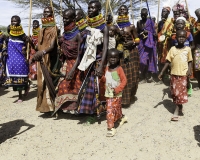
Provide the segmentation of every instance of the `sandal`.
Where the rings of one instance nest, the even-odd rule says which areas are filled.
[[[171,121],[178,121],[178,118],[180,118],[175,116],[171,118]]]
[[[197,87],[192,90],[194,91],[199,91],[200,89],[199,87]]]
[[[128,117],[124,115],[123,115],[119,122],[119,125],[122,126],[123,124],[128,122]]]
[[[110,129],[108,129],[107,132],[106,137],[113,137],[116,133],[116,129],[114,128]]]
[[[16,103],[19,104],[23,102],[23,100],[22,99],[18,99]]]

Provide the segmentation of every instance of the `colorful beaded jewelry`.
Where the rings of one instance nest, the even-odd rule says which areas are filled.
[[[79,20],[81,21],[76,22],[76,24],[81,32],[82,31],[87,27],[87,25],[86,20],[84,19]]]
[[[106,25],[105,22],[104,18],[103,18],[102,14],[99,14],[98,16],[91,18],[87,17],[87,21],[89,26],[92,28],[100,29],[100,30],[104,29],[105,25]]]
[[[10,35],[13,36],[20,36],[24,34],[24,33],[23,29],[21,25],[20,26],[16,26],[10,25]]]
[[[49,17],[47,18],[43,18],[41,19],[42,23],[42,28],[50,27],[54,27],[56,25],[55,22],[54,18],[53,17]]]
[[[129,16],[128,15],[124,15],[122,16],[118,16],[117,21],[118,26],[121,28],[127,27],[131,25],[130,21],[129,20]]]
[[[75,22],[70,23],[68,26],[67,25],[64,29],[65,33],[64,34],[64,39],[69,40],[73,38],[80,32],[78,28],[75,24]]]

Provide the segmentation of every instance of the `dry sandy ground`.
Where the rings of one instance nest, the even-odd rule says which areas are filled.
[[[36,89],[31,89],[29,96],[22,104],[13,103],[17,98],[17,93],[9,90],[11,89],[4,90],[0,88],[0,146],[0,160],[88,160],[140,160],[189,160],[200,160],[200,100],[200,92],[196,92],[189,98],[189,102],[185,106],[185,115],[181,117],[179,122],[171,122],[170,119],[175,107],[167,95],[162,101],[163,89],[169,90],[166,85],[157,85],[153,84],[140,84],[137,94],[138,100],[129,108],[123,109],[123,112],[129,117],[129,121],[121,127],[117,129],[117,134],[112,138],[106,138],[106,122],[104,117],[100,125],[97,123],[87,126],[83,124],[87,117],[85,116],[78,116],[66,114],[60,114],[58,119],[50,118],[40,113],[35,111],[36,99]]]

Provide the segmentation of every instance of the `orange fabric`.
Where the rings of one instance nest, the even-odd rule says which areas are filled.
[[[107,121],[107,128],[110,129],[114,127],[114,122],[115,122],[122,117],[122,111],[121,102],[122,98],[120,97],[115,97],[113,98],[108,98],[106,101],[107,109],[107,113],[106,117]]]

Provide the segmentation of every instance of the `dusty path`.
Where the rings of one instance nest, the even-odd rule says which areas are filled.
[[[88,126],[82,125],[87,117],[83,116],[78,117],[71,115],[61,114],[58,120],[51,118],[44,117],[42,114],[35,111],[36,97],[36,90],[32,88],[27,99],[21,104],[12,103],[17,99],[17,93],[9,90],[4,90],[0,88],[0,144],[0,160],[87,160],[138,160],[189,160],[199,160],[200,158],[200,101],[200,92],[196,92],[189,98],[189,102],[185,106],[185,116],[180,118],[180,122],[171,122],[170,119],[174,110],[174,106],[167,94],[162,101],[163,92],[161,91],[169,87],[162,85],[151,84],[140,84],[137,94],[138,99],[129,109],[123,109],[123,111],[129,118],[129,122],[117,130],[117,135],[112,138],[106,138],[106,122],[104,118],[101,125],[97,123]]]

